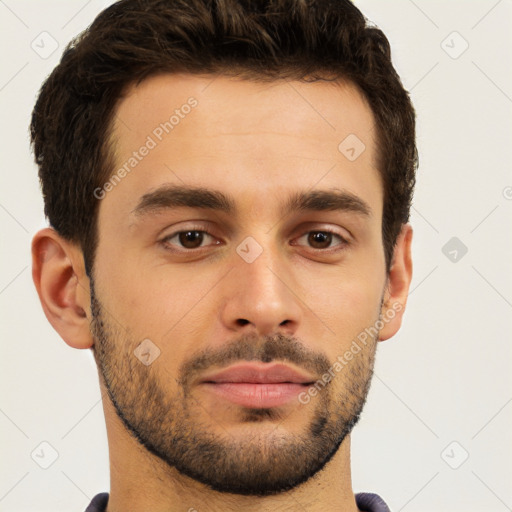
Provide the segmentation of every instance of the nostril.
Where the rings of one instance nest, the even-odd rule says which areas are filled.
[[[237,322],[239,325],[243,326],[249,323],[249,321],[245,319],[238,319]]]

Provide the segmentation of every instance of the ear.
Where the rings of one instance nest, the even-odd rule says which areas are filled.
[[[74,348],[90,348],[93,344],[93,338],[89,330],[90,312],[90,295],[89,280],[86,274],[82,253],[77,245],[62,238],[53,228],[45,228],[36,233],[32,241],[32,276],[46,317],[53,327],[67,344]]]
[[[387,340],[396,334],[400,328],[405,310],[410,285],[412,278],[412,266],[411,245],[413,232],[411,224],[404,224],[399,235],[394,249],[393,262],[391,266],[389,274],[381,312],[381,320],[384,325],[379,334],[379,341]]]

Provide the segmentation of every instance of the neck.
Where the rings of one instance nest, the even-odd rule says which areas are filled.
[[[104,407],[109,445],[110,469],[110,495],[107,512],[140,512],[150,510],[154,512],[194,511],[229,512],[239,511],[254,512],[273,510],[286,511],[308,510],[310,512],[358,512],[351,486],[350,461],[350,436],[347,436],[336,453],[324,468],[306,482],[291,490],[271,496],[257,497],[218,492],[180,473],[149,452],[130,435],[115,412],[113,407],[105,394]]]

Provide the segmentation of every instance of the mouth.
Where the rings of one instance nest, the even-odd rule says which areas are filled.
[[[310,375],[301,372],[286,365],[280,364],[265,365],[252,363],[234,366],[219,372],[206,376],[200,383],[201,387],[218,398],[229,401],[237,405],[249,408],[267,408],[285,405],[294,399],[316,380]]]
[[[235,404],[248,408],[266,408],[282,406],[286,404],[294,399],[298,400],[298,396],[308,384],[280,383],[269,384],[247,383],[204,383],[205,388],[222,399],[227,400]]]

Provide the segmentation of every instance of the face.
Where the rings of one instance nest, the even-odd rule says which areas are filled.
[[[307,480],[325,466],[356,423],[366,398],[372,373],[377,335],[369,336],[352,351],[356,339],[379,320],[386,284],[385,264],[381,233],[383,192],[376,163],[373,116],[357,90],[349,84],[284,82],[258,83],[222,77],[164,75],[147,80],[129,90],[118,106],[113,136],[118,173],[97,194],[101,199],[98,220],[99,240],[91,285],[91,308],[96,360],[117,414],[140,443],[170,466],[218,491],[262,496],[290,489]],[[259,371],[284,365],[302,376],[299,383],[288,375],[271,383],[254,379],[215,379],[214,373],[246,363],[259,379]],[[349,361],[344,354],[354,351]]]

